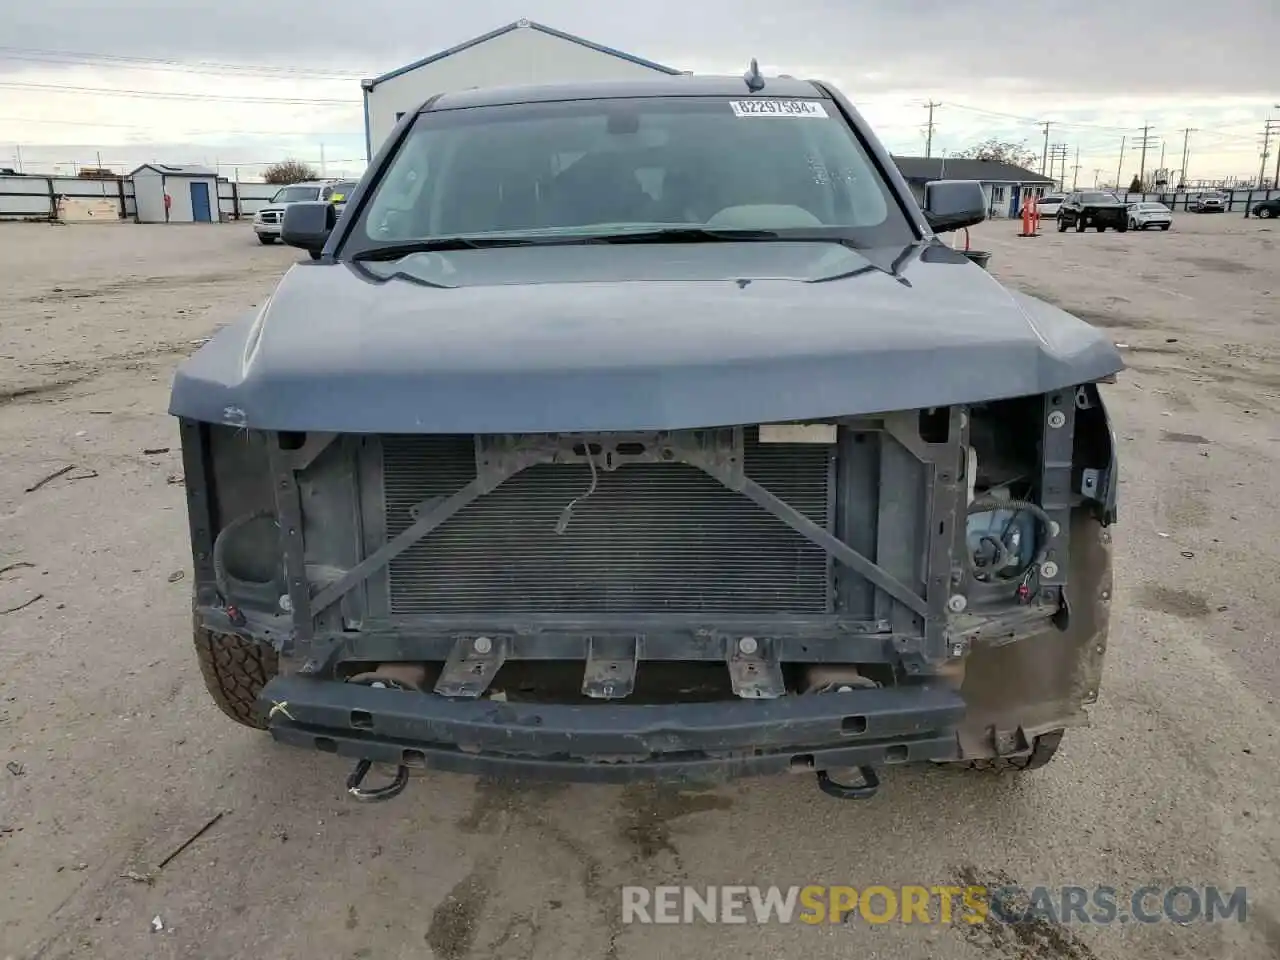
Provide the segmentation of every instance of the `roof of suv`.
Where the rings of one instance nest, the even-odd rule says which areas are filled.
[[[618,81],[600,81],[469,89],[444,94],[424,104],[423,109],[442,110],[525,103],[617,98],[698,96],[717,96],[811,98],[824,96],[823,91],[810,81],[785,78],[765,78],[765,86],[756,92],[749,91],[742,76],[700,76],[680,75]]]

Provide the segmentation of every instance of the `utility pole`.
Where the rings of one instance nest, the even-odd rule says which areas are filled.
[[[941,103],[930,101],[924,104],[928,111],[928,115],[926,141],[926,150],[925,154],[926,158],[930,158],[932,142],[935,124],[933,118],[935,108],[941,106]]]
[[[19,173],[23,173],[23,168],[21,150],[20,145],[15,144],[17,169]]]
[[[1122,140],[1120,150],[1120,156],[1117,169],[1116,188],[1117,192],[1121,189],[1122,167],[1126,141],[1126,137],[1122,135]]]
[[[1065,190],[1065,177],[1066,161],[1068,154],[1068,146],[1064,143],[1058,143],[1053,145],[1050,156],[1049,175],[1052,179],[1055,169],[1061,173],[1057,179],[1059,191]]]
[[[1073,192],[1078,189],[1078,173],[1080,168],[1079,157],[1079,148],[1077,144],[1075,152],[1075,162],[1073,166]]]
[[[1197,132],[1198,128],[1184,128],[1184,143],[1182,155],[1182,166],[1180,172],[1180,182],[1185,185],[1187,178],[1188,159],[1189,157],[1188,151],[1189,135],[1193,132]]]
[[[1143,126],[1143,135],[1141,139],[1141,150],[1140,171],[1138,176],[1138,180],[1141,188],[1145,191],[1145,158],[1148,147],[1155,145],[1151,142],[1156,138],[1149,137],[1150,124]]]
[[[1258,185],[1259,189],[1263,189],[1266,165],[1269,157],[1270,137],[1273,130],[1277,129],[1273,124],[1279,123],[1268,118],[1264,124],[1261,159],[1260,170],[1258,180]]]
[[[1046,175],[1046,166],[1048,158],[1048,144],[1050,127],[1052,122],[1048,121],[1043,123],[1044,131],[1044,146],[1042,154],[1041,173],[1042,176]]]
[[[1272,187],[1280,190],[1280,148],[1276,152],[1276,164]],[[1280,134],[1280,121],[1269,121],[1270,124],[1275,124],[1274,131]],[[1280,109],[1280,104],[1277,104],[1275,109]]]
[[[1102,172],[1101,168],[1093,168],[1094,176],[1094,185],[1095,189],[1098,188],[1099,184],[1100,173]]]

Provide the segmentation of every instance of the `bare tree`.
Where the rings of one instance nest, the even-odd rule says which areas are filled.
[[[960,158],[978,159],[1006,163],[1030,169],[1039,165],[1039,156],[1028,146],[1026,141],[1004,141],[993,137],[957,152],[953,156]]]
[[[315,169],[305,162],[290,158],[271,165],[266,168],[263,175],[266,184],[285,185],[304,181],[317,179],[319,175]]]

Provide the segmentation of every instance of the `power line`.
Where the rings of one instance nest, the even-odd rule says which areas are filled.
[[[1039,123],[1037,119],[974,107],[948,101],[948,107],[978,114],[1006,119],[1010,119],[1032,124]]]
[[[300,105],[307,104],[322,104],[351,106],[361,102],[356,100],[325,98],[243,96],[238,95],[148,91],[116,88],[104,88],[8,81],[0,81],[0,87],[40,90],[52,92],[73,93],[153,99],[171,99],[187,101],[205,101],[212,100],[242,103],[274,103]]]
[[[278,136],[337,137],[352,135],[350,130],[287,130],[280,129],[262,130],[243,130],[220,127],[215,129],[173,128],[166,125],[165,130],[175,135],[201,136],[215,134]],[[155,131],[155,125],[126,124],[92,120],[70,120],[42,118],[0,117],[0,122],[11,123],[33,123],[85,127],[123,129],[142,131]]]
[[[1042,125],[1046,122],[1059,126],[1074,128],[1094,129],[1108,131],[1122,131],[1130,129],[1126,127],[1088,123],[1080,121],[1057,120],[1045,121],[1041,119],[978,108],[963,104],[948,101],[947,107],[977,114],[1019,121],[1027,124]]]
[[[370,75],[370,72],[342,72],[299,67],[286,67],[257,64],[240,64],[212,61],[186,61],[164,58],[125,56],[121,55],[0,46],[0,59],[22,60],[35,62],[68,63],[90,66],[110,66],[139,69],[181,70],[196,73],[241,74],[287,78],[350,80]]]

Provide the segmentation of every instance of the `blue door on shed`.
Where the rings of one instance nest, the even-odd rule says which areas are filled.
[[[190,183],[191,203],[194,222],[212,222],[208,183],[199,181],[194,181]]]

